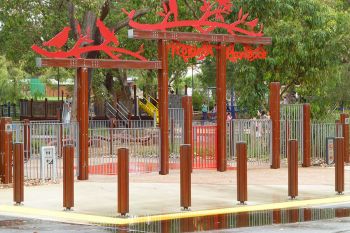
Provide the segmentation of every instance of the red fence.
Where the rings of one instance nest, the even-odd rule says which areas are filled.
[[[217,126],[213,125],[207,125],[203,126],[193,126],[193,169],[210,168],[216,168],[217,154]]]

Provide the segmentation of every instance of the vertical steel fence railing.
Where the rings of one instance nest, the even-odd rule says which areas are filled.
[[[74,122],[68,124],[60,123],[56,121],[50,122],[32,122],[28,123],[22,122],[13,122],[12,131],[13,129],[13,143],[24,143],[24,151],[25,161],[24,170],[25,180],[39,180],[43,181],[50,180],[56,180],[61,178],[63,174],[63,162],[62,160],[63,146],[68,145],[73,145],[75,149],[75,165],[77,164],[78,148],[79,148],[78,131],[78,123]]]
[[[152,127],[150,128],[101,128],[89,129],[89,174],[106,175],[117,174],[117,150],[121,147],[125,147],[129,149],[130,163],[130,172],[137,173],[159,171],[160,147],[160,132],[159,128]]]
[[[169,160],[171,169],[178,168],[179,168],[179,164],[180,160],[179,161],[180,151],[180,145],[183,144],[184,140],[184,112],[183,108],[169,108],[168,112],[169,114],[168,122],[169,126],[169,147],[170,155]]]
[[[271,120],[267,119],[253,119],[249,120],[239,119],[236,120],[232,120],[230,124],[230,136],[228,139],[231,144],[232,145],[228,145],[228,149],[229,153],[227,158],[229,165],[235,166],[237,159],[236,149],[235,145],[239,142],[243,142],[247,143],[247,148],[248,164],[268,164],[271,156],[272,150],[272,125]]]
[[[202,168],[216,168],[217,150],[217,125],[193,125],[193,135],[192,139],[193,149],[193,168],[201,169]]]
[[[287,157],[288,145],[288,141],[293,139],[298,141],[298,148],[299,162],[302,162],[303,158],[303,104],[291,104],[289,105],[281,105],[280,116],[281,124],[280,128],[281,132],[280,137],[280,142],[281,140],[280,146],[281,156],[282,162],[286,162]]]
[[[342,130],[342,126],[341,124],[331,123],[327,123],[313,122],[311,128],[311,158],[313,163],[322,163],[327,161],[327,140],[329,139],[333,139],[337,137],[342,137],[343,135]]]

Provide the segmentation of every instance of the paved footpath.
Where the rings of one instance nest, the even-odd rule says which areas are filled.
[[[173,213],[180,213],[179,180],[179,171],[172,171],[169,176],[161,176],[155,173],[130,175],[130,216],[146,216]],[[192,177],[192,212],[226,208],[237,209],[236,194],[236,171],[229,171],[222,173],[211,170],[194,170]],[[117,216],[117,176],[91,176],[89,181],[75,181],[75,205],[73,213],[109,217]],[[249,169],[248,174],[248,207],[266,204],[277,207],[275,203],[294,203],[287,198],[287,168],[277,170],[265,169]],[[326,198],[346,198],[350,199],[350,176],[350,169],[345,168],[345,196],[335,196],[334,185],[334,168],[312,167],[314,168],[299,168],[299,196],[297,201]],[[62,213],[62,198],[63,189],[62,183],[46,185],[25,187],[25,199],[23,208],[44,210]],[[12,188],[0,189],[0,206],[12,206]]]

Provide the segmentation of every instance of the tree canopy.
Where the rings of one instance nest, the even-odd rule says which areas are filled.
[[[232,0],[234,11],[225,19],[227,23],[234,21],[240,8],[250,13],[250,20],[258,17],[265,27],[265,35],[273,38],[273,46],[267,46],[268,59],[251,62],[241,61],[234,63],[229,63],[227,69],[227,88],[236,90],[238,104],[254,115],[258,109],[267,107],[268,84],[273,81],[279,81],[283,86],[283,93],[298,92],[301,96],[300,101],[308,101],[313,103],[313,113],[321,116],[341,105],[349,105],[350,94],[344,88],[350,85],[349,77],[350,49],[350,16],[349,12],[350,2],[346,0]],[[73,31],[68,46],[72,45],[77,32],[74,30],[75,20],[79,21],[83,28],[97,31],[94,25],[96,18],[100,18],[107,26],[116,32],[121,42],[121,47],[125,47],[131,50],[137,50],[142,43],[147,47],[144,55],[151,60],[156,59],[156,43],[149,41],[137,41],[127,40],[128,19],[121,9],[131,10],[136,9],[137,22],[158,23],[162,18],[156,13],[162,11],[162,5],[160,1],[154,0],[143,1],[135,0],[124,1],[120,0],[89,0],[85,1],[71,0],[34,0],[30,1],[22,0],[0,1],[0,54],[10,66],[20,70],[21,74],[50,76],[55,74],[49,69],[36,69],[35,64],[35,55],[30,48],[33,44],[41,44],[51,38],[66,26],[73,26]],[[120,70],[96,70],[91,76],[92,85],[95,89],[94,93],[102,98],[107,98],[106,92],[113,93],[125,91],[126,71]],[[188,65],[195,64],[194,59],[187,65],[179,58],[170,59],[170,85],[180,86],[190,81],[185,78]],[[203,1],[185,0],[178,0],[179,10],[179,17],[198,19]],[[197,77],[201,87],[214,86],[215,70],[215,59],[207,58],[201,65],[202,73]],[[156,84],[156,72],[144,71],[146,72],[131,71],[130,75],[136,75],[142,78],[139,83],[142,87],[151,92]],[[89,53],[86,57],[106,57],[102,53]],[[97,43],[101,38],[98,33],[94,33],[94,39]],[[0,81],[10,76],[0,72]],[[66,76],[71,76],[75,73],[64,72]],[[126,98],[130,98],[130,93],[123,93]],[[184,28],[185,31],[191,31],[191,28]],[[118,77],[115,82],[112,77]]]

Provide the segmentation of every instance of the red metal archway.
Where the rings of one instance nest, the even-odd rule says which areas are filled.
[[[161,134],[161,165],[160,174],[165,175],[169,173],[168,109],[168,52],[171,51],[172,55],[180,55],[185,61],[191,58],[203,59],[208,56],[214,56],[214,49],[216,50],[217,70],[216,78],[217,96],[217,170],[222,172],[226,170],[226,68],[227,60],[233,62],[244,59],[251,61],[266,58],[267,54],[263,46],[271,44],[271,38],[263,37],[263,26],[258,19],[248,20],[249,14],[243,14],[243,9],[239,10],[236,21],[232,23],[226,23],[224,17],[231,14],[233,5],[229,0],[223,1],[216,0],[214,4],[209,4],[208,0],[203,0],[203,5],[200,9],[204,15],[198,20],[180,20],[178,16],[177,0],[171,0],[168,5],[163,3],[164,11],[158,13],[164,20],[156,24],[141,24],[134,21],[135,9],[129,12],[122,10],[129,16],[129,26],[134,29],[129,31],[129,38],[157,40],[159,61],[149,61],[142,56],[143,46],[135,52],[119,47],[118,38],[100,20],[96,20],[96,25],[104,39],[100,45],[93,45],[89,30],[84,35],[78,24],[77,27],[79,35],[75,45],[68,51],[60,50],[67,42],[70,28],[66,26],[56,37],[42,44],[53,49],[44,49],[36,45],[31,46],[33,50],[46,58],[38,59],[37,63],[39,67],[61,67],[77,69],[78,85],[78,96],[79,146],[80,150],[79,159],[79,179],[84,180],[88,179],[88,69],[101,68],[153,69],[158,70],[159,115]],[[103,52],[109,56],[111,60],[89,59],[81,58],[83,54],[92,51],[98,51]],[[191,27],[200,33],[169,32],[165,30],[183,27]],[[200,47],[179,43],[182,41],[204,42]],[[228,34],[209,34],[214,30],[218,28],[226,30]],[[121,60],[121,56],[133,56],[137,61]],[[243,51],[235,51],[235,44],[243,44]],[[172,14],[173,21],[168,20]]]
[[[221,172],[226,171],[227,167],[226,156],[226,70],[227,60],[234,62],[244,59],[250,61],[266,58],[267,54],[263,46],[272,44],[272,39],[268,37],[263,37],[263,25],[259,24],[259,20],[255,19],[248,21],[249,13],[244,14],[242,9],[239,10],[236,21],[232,23],[226,23],[224,17],[230,15],[233,11],[233,5],[229,0],[225,1],[221,1],[215,0],[216,4],[210,4],[207,0],[203,0],[203,5],[200,9],[204,15],[198,20],[181,20],[178,16],[178,6],[176,0],[171,0],[168,5],[163,1],[163,12],[157,12],[163,19],[160,23],[152,24],[143,24],[133,21],[135,10],[129,12],[123,9],[124,13],[129,16],[129,26],[134,29],[129,30],[129,38],[154,40],[158,40],[158,46],[159,60],[162,61],[162,68],[159,72],[158,77],[159,109],[159,116],[161,132],[161,169],[160,174],[164,175],[169,173],[169,153],[168,128],[168,50],[171,50],[172,55],[179,55],[186,61],[191,58],[196,58],[201,60],[208,56],[214,56],[214,48],[217,52],[216,54],[217,68],[216,76],[217,110],[217,170]],[[182,28],[185,27],[191,27],[200,33],[182,32],[170,32],[166,29]],[[188,41],[195,42],[203,42],[201,47],[179,43]],[[228,34],[209,34],[217,28],[226,30]],[[235,44],[243,44],[244,51],[235,51]],[[173,21],[169,21],[170,16],[173,16]],[[167,41],[172,41],[168,45]]]

